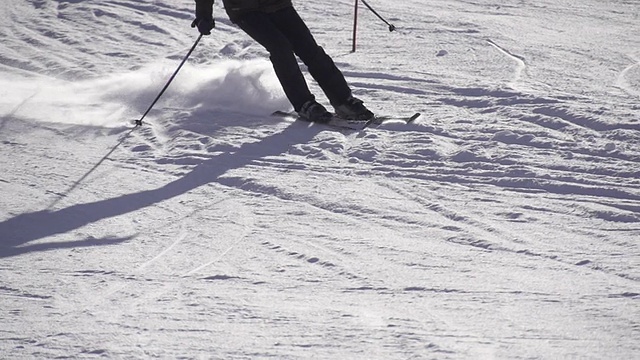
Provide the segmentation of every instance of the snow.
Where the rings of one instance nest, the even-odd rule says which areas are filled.
[[[217,27],[199,46],[139,129],[130,124],[144,113],[198,37],[191,27],[192,0],[5,0],[0,12],[0,115],[0,358],[117,358],[520,359],[630,359],[640,357],[640,13],[637,1],[584,1],[374,0],[367,1],[398,28],[394,32],[361,5],[358,26],[358,50],[351,54],[353,1],[295,1],[296,8],[352,85],[355,94],[380,115],[423,113],[412,125],[391,122],[359,132],[339,131],[267,115],[276,110],[291,110],[263,50],[226,19],[220,3],[215,5]],[[309,81],[319,100],[328,105],[317,86]]]

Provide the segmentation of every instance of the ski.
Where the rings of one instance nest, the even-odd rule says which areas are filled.
[[[334,115],[334,116],[329,122],[323,123],[318,123],[318,124],[340,129],[353,130],[362,130],[371,124],[371,122],[376,118],[369,120],[365,121],[361,120],[351,120],[343,119]],[[296,120],[307,121],[300,118],[295,111],[290,112],[282,111],[276,111],[271,114],[274,116],[288,118]]]
[[[324,125],[341,129],[356,130],[362,130],[373,125],[379,126],[388,121],[401,121],[406,124],[410,124],[420,117],[421,113],[417,112],[409,116],[398,116],[388,115],[376,116],[372,119],[366,121],[358,120],[348,120],[335,116],[327,123],[321,123]],[[300,118],[295,111],[290,112],[282,111],[274,111],[271,116],[276,116],[305,121]]]
[[[410,124],[414,122],[415,120],[421,116],[421,113],[417,112],[410,116],[398,116],[388,115],[376,116],[372,122],[372,124],[379,125],[383,124],[384,122],[391,121],[402,121],[406,123],[406,124]]]

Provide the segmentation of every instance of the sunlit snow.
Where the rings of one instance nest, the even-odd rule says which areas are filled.
[[[639,1],[561,0],[520,1],[442,0],[366,0],[398,29],[394,32],[363,6],[359,7],[357,52],[351,53],[354,0],[293,1],[319,42],[331,55],[358,97],[380,116],[422,114],[412,125],[394,120],[356,132],[269,116],[274,110],[291,111],[264,51],[227,19],[220,0],[214,6],[217,28],[204,38],[141,127],[133,128],[199,36],[192,27],[193,0],[4,0],[0,10],[0,315],[0,359],[26,358],[401,359],[632,359],[640,357],[640,10]],[[321,103],[330,104],[310,77],[311,88]]]

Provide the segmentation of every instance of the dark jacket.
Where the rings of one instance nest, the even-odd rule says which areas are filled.
[[[292,0],[223,0],[223,3],[227,12],[245,12],[250,11],[273,12],[284,8],[292,5]]]
[[[226,11],[231,21],[234,22],[239,19],[240,16],[245,13],[254,11],[265,12],[274,12],[290,6],[292,6],[292,0],[222,0]],[[214,0],[196,0],[196,15],[198,15],[198,9],[202,15],[211,14],[211,10]]]

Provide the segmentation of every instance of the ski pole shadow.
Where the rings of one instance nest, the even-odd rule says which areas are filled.
[[[116,145],[99,161],[87,172],[78,180],[74,182],[70,188],[64,192],[64,197],[70,193],[77,187],[99,167],[104,161],[108,159],[111,154],[121,145],[122,145],[135,129],[136,128],[132,128],[132,129],[128,131]],[[52,209],[56,205],[57,205],[59,201],[63,199],[63,196],[60,196],[49,205],[47,209]]]
[[[88,203],[76,204],[56,211],[47,209],[21,214],[0,223],[0,258],[14,256],[30,252],[44,251],[63,248],[117,244],[131,239],[133,237],[121,238],[91,239],[72,242],[52,242],[44,244],[25,245],[30,242],[69,232],[101,220],[131,213],[169,199],[177,197],[201,186],[214,182],[222,175],[231,170],[243,167],[260,158],[282,154],[293,145],[308,142],[320,131],[318,127],[310,127],[302,122],[294,122],[283,130],[259,141],[242,145],[237,151],[220,155],[207,160],[195,166],[191,172],[161,187]]]

